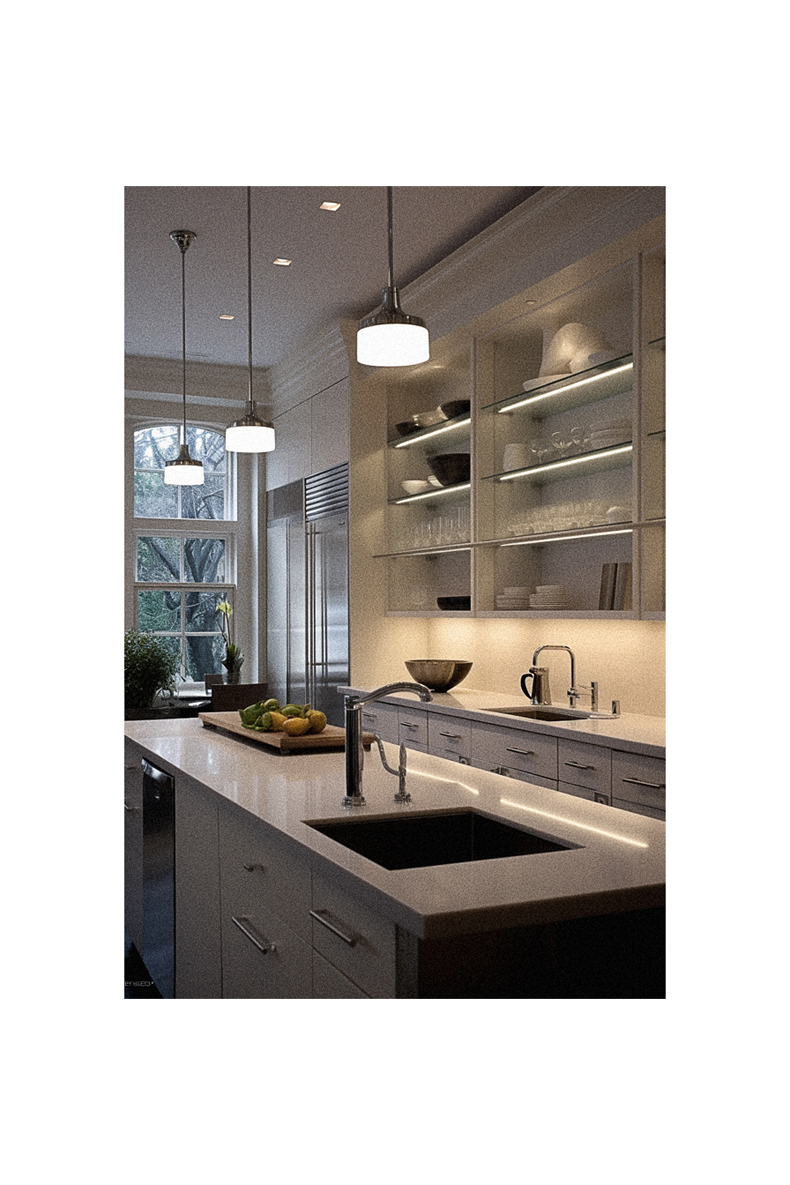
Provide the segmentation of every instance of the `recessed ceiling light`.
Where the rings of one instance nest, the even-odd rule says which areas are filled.
[[[321,204],[320,209],[332,211],[336,211],[340,206],[339,202],[326,201]]]
[[[218,319],[229,320],[233,320],[235,315],[229,314],[220,314]]]
[[[279,257],[274,259],[273,264],[280,266],[289,266],[293,262],[289,259]]]

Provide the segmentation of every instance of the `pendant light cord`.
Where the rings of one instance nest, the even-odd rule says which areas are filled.
[[[251,257],[251,187],[247,186],[247,227],[248,273],[248,413],[253,414],[254,405],[253,398],[253,384],[252,321],[252,280]]]
[[[392,187],[387,187],[388,225],[388,288],[393,289],[393,218]]]
[[[185,302],[185,250],[181,246],[182,280],[182,389],[183,411],[183,431],[182,444],[186,444],[186,325]]]

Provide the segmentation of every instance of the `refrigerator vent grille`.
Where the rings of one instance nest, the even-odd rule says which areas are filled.
[[[349,481],[348,464],[342,464],[305,479],[305,518],[308,522],[348,510]]]

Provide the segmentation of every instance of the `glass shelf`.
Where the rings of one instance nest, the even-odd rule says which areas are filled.
[[[388,500],[388,505],[399,505],[419,502],[434,499],[443,495],[451,494],[466,491],[471,488],[471,482],[465,482],[452,485],[439,487],[413,495],[406,495],[393,499]]]
[[[607,362],[536,388],[530,391],[485,405],[484,410],[494,411],[498,414],[508,414],[518,411],[528,411],[537,418],[548,417],[626,392],[632,387],[633,355],[629,353]]]
[[[392,449],[402,449],[417,443],[423,442],[433,437],[440,436],[471,425],[471,416],[468,412],[461,415],[437,424],[417,430],[404,436],[395,438],[388,441],[388,447]]]
[[[492,474],[484,477],[483,481],[494,481],[527,480],[538,483],[542,483],[565,480],[578,475],[604,472],[628,466],[631,462],[633,450],[633,442],[625,442],[602,450],[579,454],[546,464]]]

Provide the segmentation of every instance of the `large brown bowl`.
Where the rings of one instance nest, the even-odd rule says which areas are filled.
[[[445,692],[458,684],[467,676],[473,665],[472,661],[444,660],[411,660],[404,663],[411,677],[436,692]]]

